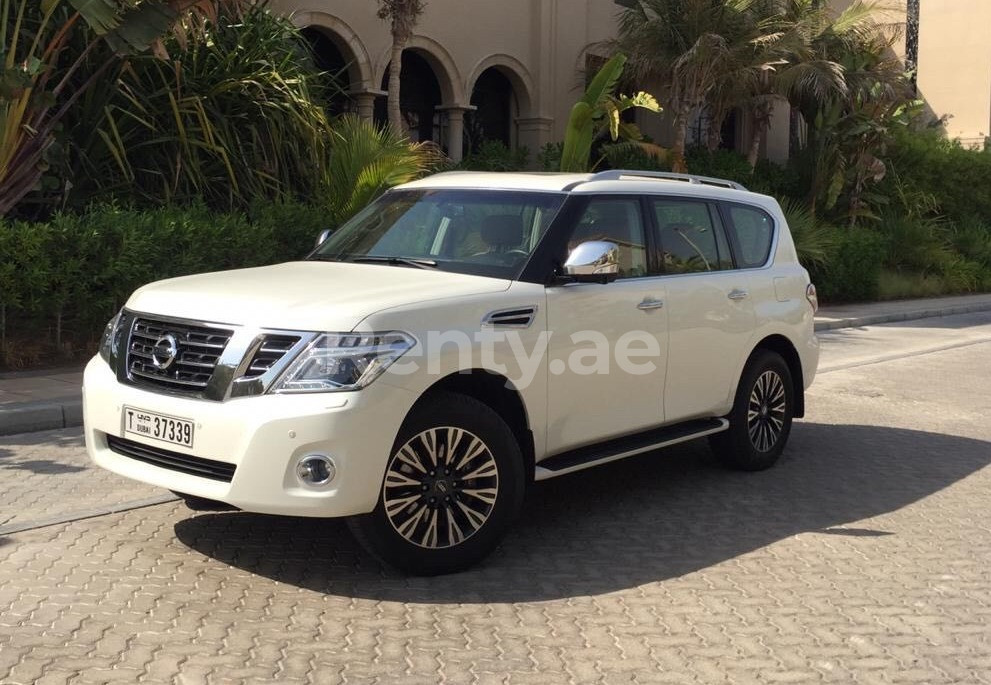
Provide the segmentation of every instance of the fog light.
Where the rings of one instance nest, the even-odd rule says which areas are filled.
[[[304,456],[298,463],[296,469],[297,476],[304,484],[314,486],[323,485],[330,482],[336,475],[336,468],[332,459],[328,456],[317,454]]]

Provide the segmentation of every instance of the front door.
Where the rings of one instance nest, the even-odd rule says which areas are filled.
[[[549,455],[587,444],[653,427],[664,422],[663,392],[667,350],[667,319],[665,281],[656,274],[649,258],[647,231],[639,197],[606,196],[590,198],[569,236],[568,250],[588,240],[609,240],[620,247],[620,278],[608,284],[586,283],[547,287],[546,294],[548,340],[548,403],[547,450]]]

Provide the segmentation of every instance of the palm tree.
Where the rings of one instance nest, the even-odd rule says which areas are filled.
[[[392,42],[387,105],[389,125],[398,133],[406,133],[400,105],[402,54],[413,33],[415,25],[425,6],[424,0],[379,0],[378,16],[382,19],[390,21]]]
[[[740,59],[740,53],[753,52],[753,43],[769,40],[765,37],[752,35],[751,29],[762,25],[751,21],[752,7],[762,0],[614,0],[623,8],[619,17],[619,35],[611,46],[628,54],[633,72],[642,80],[658,80],[664,88],[664,98],[673,112],[674,140],[672,148],[673,167],[675,171],[685,171],[684,155],[690,115],[703,106],[721,79]]]
[[[898,30],[880,21],[884,18],[883,6],[875,2],[858,0],[840,15],[833,17],[813,0],[784,0],[785,19],[793,28],[792,52],[787,55],[788,64],[776,78],[776,88],[801,115],[809,128],[806,149],[811,174],[809,200],[811,207],[833,208],[842,193],[847,192],[850,203],[848,211],[851,222],[865,213],[861,205],[867,182],[881,180],[886,167],[879,157],[892,126],[911,112],[911,86],[902,66],[891,51]]]
[[[769,124],[775,96],[773,86],[775,75],[787,62],[783,57],[783,49],[789,39],[778,10],[779,0],[755,0],[743,9],[734,25],[735,32],[730,41],[731,48],[724,63],[724,68],[706,99],[706,109],[710,119],[706,145],[711,152],[719,146],[722,127],[726,117],[735,107],[743,107],[751,112],[753,136],[748,148],[748,157],[751,161],[751,168],[755,167],[760,145]]]

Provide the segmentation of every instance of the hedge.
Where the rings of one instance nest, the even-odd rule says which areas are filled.
[[[957,223],[975,220],[991,225],[991,147],[981,150],[966,149],[955,141],[948,141],[936,131],[898,131],[894,142],[888,150],[888,173],[879,191],[893,198],[901,194],[930,196],[943,217]]]
[[[201,207],[139,211],[112,206],[95,207],[81,214],[60,214],[45,222],[0,221],[0,365],[13,366],[36,364],[54,357],[64,359],[91,351],[105,323],[136,288],[148,282],[181,275],[289,261],[307,254],[327,218],[321,207],[292,204],[264,204],[246,213],[216,213]]]

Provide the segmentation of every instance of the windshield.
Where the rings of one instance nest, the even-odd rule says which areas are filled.
[[[565,195],[558,193],[465,189],[437,189],[392,191],[384,195],[341,227],[311,255],[311,259],[338,261],[379,262],[396,266],[408,266],[511,279],[517,278],[526,262],[563,203]]]

